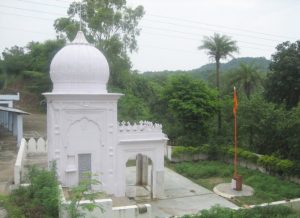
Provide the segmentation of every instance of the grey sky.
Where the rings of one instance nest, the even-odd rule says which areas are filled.
[[[204,35],[211,35],[216,32],[228,35],[238,42],[241,51],[236,57],[247,56],[263,56],[267,58],[275,51],[275,46],[281,42],[289,40],[294,41],[300,38],[299,18],[300,0],[127,0],[129,6],[143,5],[146,13],[141,24],[142,30],[141,35],[138,39],[139,51],[131,55],[134,68],[141,71],[156,70],[189,70],[210,62],[204,51],[197,50]],[[66,11],[70,0],[0,0],[0,50],[3,51],[5,47],[10,47],[15,45],[24,46],[30,41],[42,41],[55,38],[55,32],[53,28],[53,23],[56,18],[66,15]]]

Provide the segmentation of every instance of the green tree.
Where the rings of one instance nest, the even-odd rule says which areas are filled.
[[[3,69],[8,75],[19,75],[24,69],[28,68],[29,64],[29,58],[28,54],[25,53],[25,49],[21,47],[15,46],[14,46],[9,49],[7,48],[2,52],[3,60]]]
[[[276,103],[284,103],[288,109],[297,106],[298,102],[299,102],[300,92],[300,41],[296,41],[295,43],[285,42],[279,45],[275,48],[277,49],[276,53],[272,55],[272,61],[270,65],[271,73],[269,73],[267,77],[265,91],[267,99],[272,101]]]
[[[162,92],[160,102],[157,103],[161,105],[161,119],[165,127],[166,132],[171,140],[185,145],[190,144],[200,144],[206,142],[209,134],[209,122],[216,112],[218,108],[217,93],[216,91],[207,87],[202,81],[194,79],[185,75],[177,75],[169,78]]]
[[[225,59],[229,56],[232,56],[233,53],[238,52],[238,48],[236,44],[236,41],[233,41],[230,37],[225,35],[221,35],[217,33],[213,34],[215,35],[209,37],[205,36],[202,42],[202,45],[197,48],[207,50],[207,54],[208,54],[210,58],[214,59],[216,63],[216,86],[218,90],[219,92],[220,90],[220,61],[221,59]],[[219,111],[218,116],[218,129],[220,133],[221,131],[221,111]]]
[[[68,9],[68,13],[69,17],[65,18],[60,18],[55,21],[54,26],[60,37],[67,37],[72,40],[79,28],[79,22],[75,15],[82,16],[82,30],[86,35],[89,41],[102,51],[107,58],[110,66],[110,85],[116,86],[120,88],[125,88],[129,77],[131,65],[129,58],[128,53],[137,50],[137,42],[136,37],[141,32],[137,25],[144,14],[144,10],[142,6],[139,6],[135,8],[130,8],[126,6],[126,0],[83,0],[82,3],[73,2]]]
[[[23,69],[26,70],[35,71],[47,74],[49,73],[51,60],[52,60],[54,56],[65,44],[65,40],[59,39],[61,40],[48,40],[44,42],[31,42],[26,46],[28,51],[29,59],[29,66],[27,69]]]
[[[238,69],[233,74],[231,79],[233,84],[236,85],[239,90],[243,90],[247,98],[250,99],[251,95],[254,91],[259,85],[262,81],[261,73],[256,66],[252,65],[244,64],[242,63]]]

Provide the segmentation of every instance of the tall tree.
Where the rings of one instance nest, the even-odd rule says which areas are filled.
[[[215,35],[209,37],[205,36],[202,42],[202,45],[198,47],[198,49],[202,49],[207,50],[207,54],[208,54],[210,58],[214,59],[216,63],[216,86],[218,90],[219,92],[220,90],[220,61],[221,59],[225,59],[229,56],[232,56],[233,53],[238,52],[238,48],[236,44],[236,41],[232,40],[231,37],[225,35],[221,35],[217,33],[213,34]],[[221,111],[219,111],[218,116],[218,127],[219,133],[221,130]]]
[[[272,73],[269,73],[266,82],[266,98],[276,103],[284,103],[288,109],[297,106],[300,98],[300,40],[294,43],[286,42],[280,44],[276,47],[277,51],[272,56],[270,67]]]
[[[125,88],[131,66],[128,53],[137,50],[137,42],[136,37],[141,32],[137,25],[144,14],[144,10],[142,6],[139,6],[135,8],[130,8],[126,6],[126,0],[83,0],[82,3],[74,2],[69,6],[67,18],[60,18],[55,21],[54,26],[60,37],[66,37],[70,39],[74,38],[76,33],[79,29],[80,22],[77,17],[81,16],[82,21],[81,27],[89,41],[102,51],[107,58],[110,66],[110,85],[116,86],[120,88]]]
[[[262,81],[261,73],[258,69],[257,67],[252,64],[251,65],[242,63],[238,69],[236,70],[232,76],[232,81],[241,91],[242,89],[249,100],[251,96],[251,95],[258,86]]]
[[[177,75],[169,78],[161,94],[161,102],[157,102],[161,107],[160,116],[166,131],[170,139],[181,144],[198,145],[207,141],[209,130],[209,122],[216,112],[218,108],[217,93],[216,91],[210,88],[200,80],[196,80],[191,77],[184,75]]]

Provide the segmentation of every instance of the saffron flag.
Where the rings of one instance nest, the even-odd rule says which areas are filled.
[[[233,109],[233,113],[236,114],[238,105],[237,95],[235,86],[234,89],[234,94],[233,98],[234,104]]]

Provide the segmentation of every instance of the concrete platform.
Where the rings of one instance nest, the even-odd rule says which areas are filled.
[[[143,201],[151,204],[153,217],[160,218],[170,217],[175,216],[181,216],[187,214],[194,214],[203,209],[208,209],[217,204],[223,207],[234,208],[238,208],[235,204],[221,197],[209,190],[203,187],[196,184],[190,180],[171,170],[165,167],[165,194],[163,198],[152,201],[148,200]],[[127,185],[131,185],[134,183],[135,175],[135,167],[127,167]]]
[[[253,195],[254,191],[252,187],[249,186],[244,184],[242,185],[242,189],[241,191],[237,191],[233,189],[232,190],[231,183],[223,183],[214,187],[213,191],[217,194],[223,197],[227,198],[231,199],[229,198],[244,196],[249,196]]]

